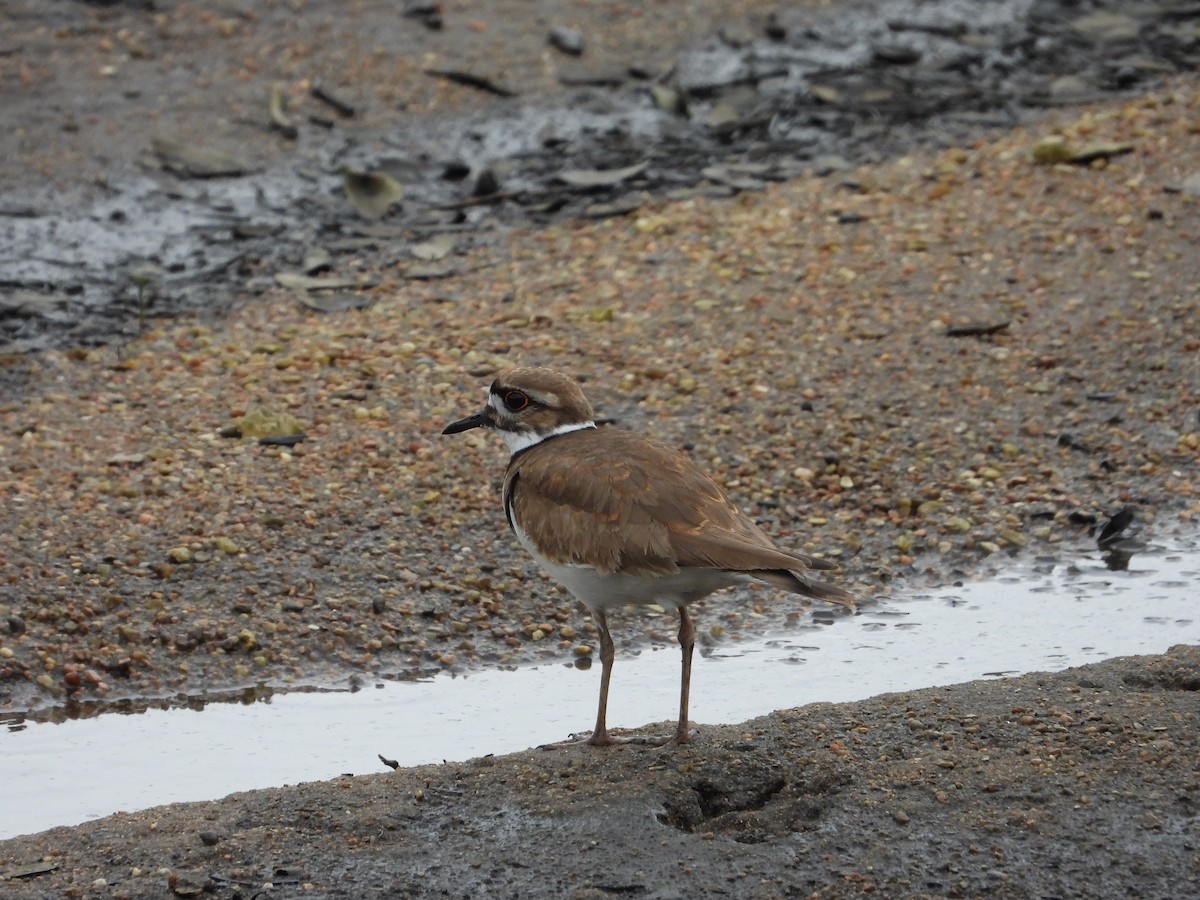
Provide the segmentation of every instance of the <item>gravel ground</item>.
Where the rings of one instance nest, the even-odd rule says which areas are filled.
[[[1200,160],[1200,83],[1188,78],[1124,105],[1065,113],[1000,137],[838,176],[781,184],[731,200],[649,204],[637,216],[516,234],[463,260],[464,275],[444,283],[409,283],[378,269],[377,303],[366,310],[315,316],[282,291],[217,325],[170,325],[126,345],[5,360],[22,387],[1,406],[4,519],[0,704],[15,710],[96,697],[137,696],[368,674],[405,674],[587,654],[593,634],[565,595],[534,571],[506,532],[496,498],[504,452],[488,435],[443,439],[441,426],[475,407],[494,370],[519,362],[559,366],[583,378],[600,413],[688,448],[779,541],[840,560],[845,583],[867,598],[895,586],[946,580],[1001,564],[1009,551],[1042,553],[1086,522],[1131,504],[1141,520],[1168,529],[1200,515],[1196,474],[1200,369],[1194,197],[1170,192]],[[783,625],[801,611],[768,590],[728,594],[707,603],[701,620],[729,636]],[[1077,142],[1130,142],[1134,152],[1091,167],[1034,165],[1029,149],[1055,131]],[[299,418],[309,439],[286,449],[220,435],[248,411],[266,410]],[[647,639],[668,641],[675,627],[668,616],[637,620]],[[948,326],[1008,324],[990,338],[948,336]]]
[[[865,598],[914,585],[985,576],[1014,554],[1052,554],[1092,522],[1131,505],[1142,529],[1193,529],[1200,514],[1200,305],[1196,198],[1175,189],[1200,167],[1200,78],[1171,79],[1152,93],[1115,105],[1055,112],[1037,124],[861,170],[772,186],[731,200],[650,198],[634,216],[503,235],[459,260],[463,274],[446,282],[412,283],[383,261],[362,261],[378,281],[371,309],[319,315],[282,289],[217,323],[159,323],[141,339],[123,345],[0,359],[0,709],[13,712],[267,683],[380,677],[588,655],[595,632],[565,594],[536,573],[505,531],[497,497],[503,449],[486,435],[444,440],[439,432],[477,404],[493,372],[519,361],[569,369],[585,381],[601,413],[687,448],[782,543],[839,559],[842,582]],[[164,870],[198,868],[234,880],[213,885],[224,896],[243,896],[278,866],[301,874],[287,890],[339,897],[444,890],[503,896],[617,892],[669,897],[702,847],[697,894],[1173,896],[1196,879],[1195,652],[1050,676],[813,708],[705,732],[695,745],[651,757],[633,753],[517,757],[251,795],[124,817],[0,845],[6,872],[49,856],[60,868],[4,886],[13,896],[163,896]],[[713,639],[783,627],[804,613],[770,590],[743,591],[712,598],[699,611],[699,624]],[[1035,165],[1030,152],[1048,134],[1077,143],[1128,143],[1132,151],[1090,165]],[[289,448],[221,435],[256,409],[298,418],[308,440]],[[671,641],[671,616],[616,622],[622,646]],[[600,861],[579,878],[546,849],[575,835]],[[665,813],[665,855],[653,855],[635,825]],[[905,875],[900,837],[918,835],[929,869]],[[627,23],[651,47],[673,18]],[[238,56],[214,55],[212,78],[236,81]],[[788,796],[782,819],[737,816]],[[951,337],[954,325],[1005,326],[986,336]],[[817,842],[796,839],[806,820],[831,823]],[[1092,841],[1113,833],[1101,878]],[[74,33],[62,39],[81,53],[105,52]],[[1019,866],[1007,866],[1003,848],[1027,847]],[[46,157],[49,177],[64,177],[65,158]],[[930,829],[911,829],[915,809],[930,811]],[[854,804],[826,799],[837,790],[860,791]],[[184,5],[171,12],[221,32]],[[474,845],[492,845],[473,869]]]

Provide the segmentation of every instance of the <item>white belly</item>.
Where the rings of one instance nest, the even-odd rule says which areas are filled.
[[[667,607],[683,605],[697,600],[715,591],[748,581],[748,577],[715,569],[694,567],[680,568],[677,572],[659,576],[640,576],[596,571],[592,566],[555,563],[541,556],[520,528],[514,528],[517,537],[539,564],[554,578],[590,609],[602,609],[631,604],[657,604]]]

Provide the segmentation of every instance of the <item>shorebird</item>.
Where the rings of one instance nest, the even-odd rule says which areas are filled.
[[[723,588],[756,579],[795,594],[853,608],[852,594],[809,577],[809,571],[836,569],[830,561],[779,548],[687,456],[654,439],[613,426],[597,426],[591,405],[574,379],[548,368],[521,367],[502,372],[491,385],[484,408],[445,427],[443,434],[454,434],[481,427],[497,432],[511,452],[503,484],[503,507],[510,529],[540,565],[588,608],[599,633],[602,669],[598,713],[588,744],[602,746],[630,740],[607,733],[606,709],[615,651],[607,619],[609,609],[628,604],[659,604],[678,608],[682,669],[679,719],[674,735],[647,743],[683,742],[689,739],[688,705],[695,631],[687,605]]]

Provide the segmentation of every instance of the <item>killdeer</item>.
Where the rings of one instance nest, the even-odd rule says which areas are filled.
[[[612,426],[596,427],[591,405],[574,379],[547,368],[521,367],[502,372],[491,385],[484,409],[445,426],[444,435],[482,427],[496,431],[511,451],[502,491],[504,513],[515,536],[544,568],[589,609],[599,633],[602,668],[598,714],[589,745],[607,745],[627,740],[607,734],[606,707],[615,652],[607,620],[608,609],[629,604],[659,604],[678,608],[682,671],[679,719],[674,736],[650,742],[687,741],[689,688],[695,631],[686,606],[720,589],[755,579],[793,593],[853,608],[852,594],[808,577],[808,571],[837,568],[829,561],[777,548],[755,523],[735,507],[723,491],[687,457],[661,442]]]

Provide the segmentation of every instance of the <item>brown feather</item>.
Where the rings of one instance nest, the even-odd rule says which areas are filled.
[[[590,565],[600,571],[648,575],[668,574],[690,566],[741,572],[799,594],[845,603],[850,594],[794,574],[816,568],[833,568],[832,563],[779,549],[687,456],[658,441],[619,429],[607,427],[574,432],[545,440],[512,458],[505,481],[506,508],[546,558],[556,562]]]

